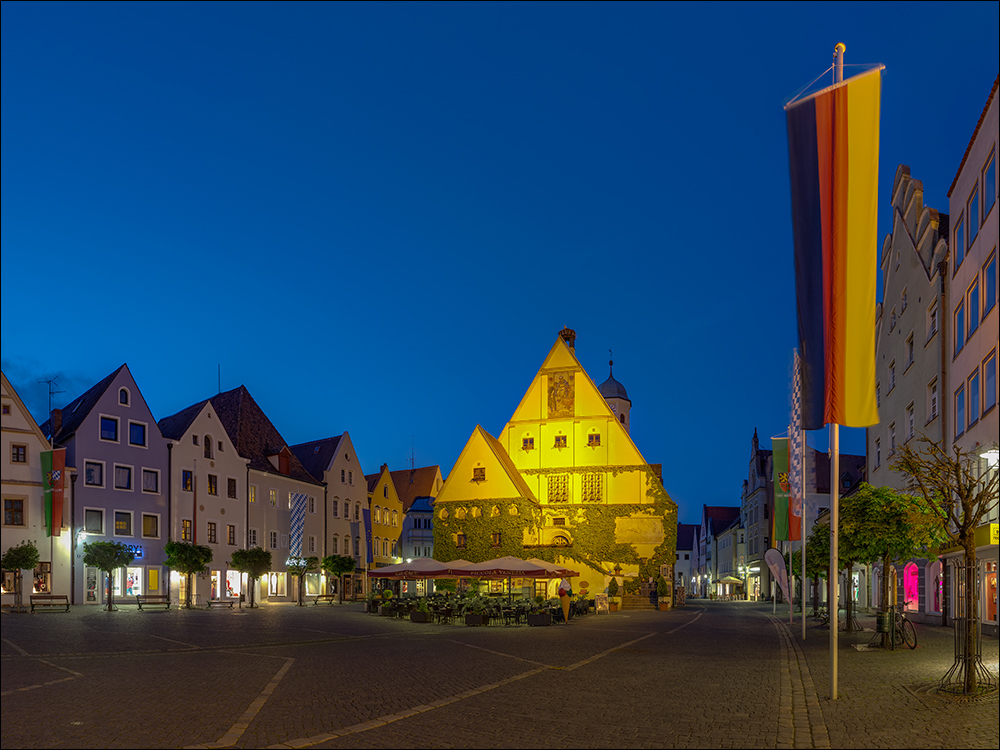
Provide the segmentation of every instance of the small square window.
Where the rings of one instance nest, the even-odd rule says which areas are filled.
[[[132,490],[132,468],[128,466],[121,466],[117,465],[114,467],[115,483],[115,489]]]
[[[24,499],[18,498],[4,498],[4,516],[3,521],[4,525],[13,526],[25,526],[24,513]]]
[[[524,437],[522,440],[522,449],[527,451],[528,450],[534,450],[534,437]]]
[[[85,509],[85,531],[89,534],[104,535],[104,530],[103,522],[104,520],[104,511],[99,509]]]
[[[14,463],[27,463],[27,445],[21,445],[11,444],[11,461]]]
[[[596,447],[601,445],[601,437],[599,433],[589,433],[588,436],[588,446],[592,447]]]
[[[485,481],[486,477],[486,473],[485,467],[473,467],[473,481],[478,482]]]
[[[131,512],[115,511],[115,536],[132,536],[132,516]]]
[[[5,415],[10,415],[11,413],[11,408],[9,404],[3,404],[2,407],[2,414]]]
[[[129,422],[129,444],[137,446],[146,446],[146,427],[144,424]]]
[[[567,448],[567,435],[555,435],[554,446],[556,448]]]
[[[107,417],[100,417],[100,439],[117,442],[118,440],[118,419]]]
[[[159,471],[148,469],[143,469],[142,476],[143,486],[142,488],[144,492],[157,493],[159,492],[158,482],[159,476]]]
[[[103,487],[104,483],[103,474],[103,464],[97,462],[85,461],[85,484],[88,486]]]
[[[143,537],[152,538],[159,538],[159,516],[148,514],[143,514],[142,518],[143,526]]]

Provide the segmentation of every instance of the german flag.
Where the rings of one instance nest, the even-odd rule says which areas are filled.
[[[877,260],[877,195],[881,66],[786,106],[791,187],[799,345],[801,358],[803,429],[819,429],[829,422],[857,428],[878,423],[875,393],[875,303]]]

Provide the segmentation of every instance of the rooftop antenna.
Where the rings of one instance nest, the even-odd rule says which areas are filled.
[[[60,390],[53,390],[53,385],[57,382],[58,376],[54,376],[48,379],[42,379],[35,381],[38,383],[48,383],[48,414],[51,415],[52,409],[52,395],[62,393],[66,391]]]

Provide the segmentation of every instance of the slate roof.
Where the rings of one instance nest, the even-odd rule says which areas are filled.
[[[438,465],[392,471],[389,473],[402,504],[403,513],[407,512],[417,498],[433,496],[435,491],[434,483],[439,469]]]
[[[123,364],[72,402],[62,409],[62,425],[57,435],[51,436],[51,417],[39,426],[46,438],[53,439],[53,444],[63,442],[74,434],[103,395],[120,371],[128,365]]]
[[[433,510],[432,506],[433,504],[433,498],[426,496],[424,497],[419,497],[414,500],[410,506],[409,511],[414,512],[431,513]]]
[[[249,461],[252,469],[282,476],[267,457],[289,447],[280,434],[257,404],[245,387],[241,385],[236,389],[216,395],[209,399],[238,454]],[[293,451],[289,450],[289,477],[312,484],[321,484],[305,468]]]
[[[367,483],[367,492],[373,492],[376,486],[381,475],[381,469],[379,472],[365,476]]]
[[[330,466],[336,454],[343,435],[323,439],[290,446],[291,450],[310,474],[319,482],[324,482],[324,473]]]
[[[677,540],[676,546],[677,550],[693,550],[695,547],[695,541],[697,538],[699,527],[697,524],[684,524],[678,523]]]
[[[175,414],[161,419],[157,424],[163,437],[172,440],[178,440],[182,438],[194,420],[201,412],[208,400],[206,399],[183,409]]]
[[[703,516],[706,529],[711,528],[712,534],[716,535],[730,526],[734,519],[739,519],[740,515],[740,506],[704,506]]]

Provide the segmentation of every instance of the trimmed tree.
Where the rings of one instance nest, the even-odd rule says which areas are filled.
[[[233,552],[230,567],[248,576],[248,582],[250,590],[250,608],[255,607],[255,594],[256,582],[262,577],[271,571],[272,565],[272,556],[270,551],[256,546],[249,549],[241,549]]]
[[[0,560],[0,569],[15,572],[15,599],[16,605],[13,611],[20,612],[24,611],[23,602],[22,585],[23,579],[22,570],[33,570],[38,566],[40,555],[34,541],[23,541],[20,545],[9,547]]]
[[[846,544],[845,552],[851,554],[855,561],[871,562],[880,561],[882,565],[881,604],[882,611],[887,611],[889,602],[894,600],[894,592],[890,592],[889,566],[895,561],[904,560],[922,553],[940,541],[941,536],[938,522],[929,504],[920,497],[904,494],[887,487],[875,487],[863,482],[855,492],[843,499],[841,525]],[[889,634],[883,634],[883,643],[887,645]]]
[[[924,501],[934,518],[941,536],[963,549],[966,575],[971,577],[964,584],[964,611],[970,620],[966,627],[960,653],[952,669],[958,672],[963,694],[978,695],[979,671],[982,667],[979,655],[979,597],[979,586],[975,584],[977,567],[976,532],[997,506],[1000,474],[995,464],[986,467],[980,466],[983,459],[976,452],[964,450],[958,445],[952,446],[952,456],[941,445],[921,436],[915,445],[903,445],[900,456],[892,468],[908,477],[908,489]],[[956,639],[960,631],[956,627]]]
[[[339,583],[339,593],[340,603],[343,603],[343,597],[344,585],[343,576],[352,572],[355,570],[355,562],[353,557],[341,555],[330,555],[323,558],[321,565],[322,569],[329,575],[338,579]]]
[[[210,547],[187,542],[169,540],[163,548],[167,556],[165,564],[168,568],[186,576],[187,582],[185,607],[190,609],[192,598],[192,575],[206,571],[213,558],[213,552]]]
[[[286,569],[297,578],[298,605],[303,607],[304,581],[304,577],[307,572],[313,571],[319,568],[319,558],[315,556],[311,556],[307,558],[292,556],[286,559]]]
[[[107,611],[114,611],[113,600],[113,571],[127,566],[134,561],[135,555],[125,544],[113,541],[98,541],[90,543],[84,543],[83,547],[84,551],[83,562],[85,566],[97,568],[107,575]]]

